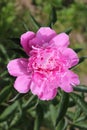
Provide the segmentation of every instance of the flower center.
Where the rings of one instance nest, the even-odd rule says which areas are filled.
[[[35,70],[39,70],[40,72],[40,70],[45,71],[51,71],[55,70],[60,71],[61,69],[62,67],[63,69],[63,63],[61,61],[60,55],[58,51],[54,49],[46,49],[42,50],[37,51],[37,53],[36,54],[31,56],[31,58],[29,58],[29,66],[28,66],[29,68],[31,64],[31,68]]]

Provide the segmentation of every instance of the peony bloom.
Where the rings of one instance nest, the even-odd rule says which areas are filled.
[[[57,89],[60,88],[66,92],[71,92],[73,91],[73,87],[79,84],[80,82],[77,74],[76,74],[69,69],[79,63],[79,59],[77,55],[72,49],[68,48],[69,42],[69,37],[68,35],[64,33],[56,34],[56,32],[50,28],[48,27],[41,27],[37,32],[36,34],[30,31],[27,32],[22,35],[20,39],[21,40],[21,44],[25,51],[29,57],[30,58],[24,59],[26,58],[20,58],[12,60],[8,63],[7,67],[10,74],[11,75],[15,77],[17,77],[15,82],[14,84],[14,88],[20,93],[27,93],[30,89],[33,94],[38,96],[39,99],[44,100],[49,100],[53,99],[56,95],[57,93]]]

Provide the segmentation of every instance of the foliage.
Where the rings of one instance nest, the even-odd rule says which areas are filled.
[[[37,97],[32,95],[30,92],[26,94],[19,94],[14,90],[13,85],[14,79],[9,75],[7,71],[6,66],[9,61],[10,60],[17,57],[26,57],[20,45],[20,39],[18,38],[20,33],[26,29],[27,30],[33,30],[35,31],[41,26],[43,22],[40,25],[30,13],[29,17],[28,18],[29,22],[27,26],[24,22],[25,28],[22,25],[23,30],[17,25],[16,27],[16,23],[17,17],[16,17],[12,1],[7,2],[7,0],[4,0],[0,2],[1,6],[1,10],[0,15],[1,19],[0,24],[0,29],[2,33],[0,39],[6,36],[5,40],[0,40],[0,130],[40,130],[48,128],[48,130],[76,130],[77,127],[80,130],[86,130],[87,128],[87,104],[86,100],[87,92],[87,86],[81,85],[80,85],[75,88],[73,93],[67,94],[60,90],[58,90],[58,94],[56,98],[54,100],[50,101],[39,101]],[[79,26],[85,27],[86,23],[86,17],[85,17],[87,14],[81,12],[82,8],[83,9],[85,13],[86,11],[87,6],[85,5],[75,3],[71,4],[71,2],[67,9],[66,7],[67,6],[63,4],[61,0],[52,1],[52,0],[42,2],[42,0],[37,0],[32,3],[36,6],[42,6],[42,4],[46,5],[46,7],[44,7],[44,11],[49,13],[53,15],[49,16],[50,20],[46,20],[47,25],[48,25],[55,28],[57,21],[58,18],[58,22],[62,24],[64,23],[65,27],[68,29],[62,28],[66,31],[65,32],[69,34],[71,30],[71,22],[74,28],[82,28]],[[83,62],[87,57],[85,56],[81,56],[79,64]],[[82,49],[83,48],[78,48],[74,50],[78,53],[81,53]],[[82,16],[84,20],[78,21],[80,20],[78,20],[80,16]],[[50,5],[50,9],[47,5],[48,2]],[[79,11],[81,11],[79,15],[77,15]],[[17,38],[13,38],[16,34]],[[86,27],[84,31],[87,31]],[[69,24],[68,22],[69,19]],[[14,22],[15,24],[12,23]],[[73,69],[76,67],[72,68]]]

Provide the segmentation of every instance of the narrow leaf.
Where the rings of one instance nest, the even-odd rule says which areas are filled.
[[[52,28],[52,27],[55,23],[57,20],[56,8],[53,6],[52,6],[50,15],[49,20],[48,26]]]
[[[43,108],[39,103],[36,109],[36,117],[34,126],[34,130],[39,130],[43,119]]]
[[[56,115],[56,109],[54,105],[50,104],[49,108],[50,112],[51,119],[53,123],[53,126],[55,126],[55,121],[57,116]]]
[[[59,123],[56,129],[57,130],[66,130],[68,124],[67,120],[63,119],[59,122]]]
[[[71,97],[69,100],[68,107],[72,107],[75,106],[75,103],[72,99]]]
[[[74,117],[74,122],[79,118],[82,112],[81,108],[78,106],[76,106]]]
[[[81,48],[74,49],[75,52],[78,53],[84,49],[82,48]]]
[[[32,102],[34,102],[32,101],[36,99],[36,96],[34,95],[32,95],[27,102],[22,105],[22,108],[25,109],[29,108],[31,105]]]
[[[59,106],[58,113],[56,121],[56,125],[55,123],[56,127],[57,125],[64,116],[66,113],[68,105],[69,99],[69,94],[64,92],[62,94],[61,100]]]
[[[19,123],[22,117],[21,117],[19,113],[16,113],[11,122],[9,127],[10,129]],[[12,128],[12,130],[13,130],[13,129]]]
[[[11,124],[10,122],[10,127],[12,127],[16,125],[17,125],[17,124],[20,120],[22,117],[22,107],[21,102],[18,102],[17,110],[18,108],[17,112],[18,111],[14,116],[12,119]]]
[[[82,57],[81,57],[78,64],[79,64],[86,60],[87,58],[86,56]]]
[[[10,115],[15,111],[18,105],[18,104],[17,100],[16,102],[6,108],[2,114],[0,116],[0,121],[2,121],[7,120]]]
[[[73,124],[75,127],[87,130],[87,122],[81,122]]]
[[[7,62],[9,61],[9,57],[7,53],[7,51],[4,45],[2,44],[0,44],[0,55],[2,52],[3,56],[1,57],[5,57],[5,58]]]
[[[25,95],[23,94],[18,93],[15,97],[10,100],[9,101],[9,102],[13,102],[18,99],[19,99]]]
[[[74,122],[76,123],[81,122],[87,120],[87,115],[85,115],[80,117]]]
[[[66,30],[64,32],[69,35],[71,33],[72,29],[72,27],[71,27]]]
[[[81,85],[74,87],[74,89],[75,91],[87,93],[87,86],[83,85]]]
[[[74,113],[70,111],[67,111],[66,113],[66,117],[71,121],[73,121],[74,117]]]
[[[0,103],[4,102],[10,93],[11,91],[11,87],[9,86],[5,86],[7,87],[4,87],[0,93]]]
[[[74,93],[71,93],[70,95],[72,98],[76,103],[77,105],[78,103],[78,106],[83,110],[81,111],[85,112],[86,116],[87,114],[87,103],[82,99],[84,98],[82,98],[78,95]]]
[[[26,23],[22,20],[24,22],[22,22],[24,27],[26,31],[30,31],[29,30]]]
[[[29,12],[29,29],[35,32],[41,27],[41,26]]]

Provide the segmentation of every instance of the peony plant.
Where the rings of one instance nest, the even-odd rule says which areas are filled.
[[[55,130],[87,130],[87,102],[86,100],[87,86],[80,84],[80,80],[78,74],[74,73],[80,70],[79,66],[87,57],[87,56],[81,56],[80,50],[81,52],[83,49],[83,55],[85,50],[78,45],[80,47],[74,49],[70,48],[70,37],[69,33],[71,32],[71,27],[62,32],[57,34],[55,30],[54,31],[55,26],[57,27],[60,32],[59,26],[60,24],[54,25],[57,20],[57,16],[61,17],[59,16],[62,14],[61,10],[65,14],[72,14],[72,18],[74,18],[73,12],[68,11],[73,9],[76,13],[76,11],[73,7],[76,2],[72,3],[74,4],[68,8],[66,4],[65,4],[60,0],[60,2],[56,1],[44,1],[44,5],[42,1],[32,0],[32,3],[37,3],[33,6],[40,8],[44,6],[49,6],[45,9],[50,11],[46,14],[47,18],[49,12],[49,20],[45,19],[39,24],[36,20],[30,13],[23,18],[29,21],[22,21],[25,28],[24,34],[23,31],[20,27],[18,34],[22,33],[20,37],[12,37],[12,35],[8,33],[9,38],[4,40],[0,40],[0,55],[1,53],[0,62],[1,67],[0,72],[0,130],[40,130],[44,129]],[[62,15],[62,19],[59,18],[59,23],[62,21],[63,27],[64,27],[66,21],[69,22],[68,17],[64,16],[64,19]],[[37,11],[42,11],[39,15],[43,14],[44,8]],[[46,22],[45,27],[44,27],[43,23]],[[19,29],[19,26],[14,27]],[[3,24],[4,19],[1,20]],[[84,14],[83,10],[81,14]],[[12,32],[10,30],[7,32]],[[78,53],[80,54],[78,58]],[[42,15],[41,17],[46,15]],[[27,25],[24,23],[28,23]],[[80,24],[77,25],[80,26]],[[5,35],[2,36],[5,37]]]

